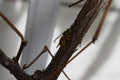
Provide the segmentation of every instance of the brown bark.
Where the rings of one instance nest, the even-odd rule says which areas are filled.
[[[14,61],[7,57],[1,49],[0,50],[0,64],[10,71],[10,73],[14,75],[17,80],[33,80],[30,76],[23,71],[18,64],[14,63]]]

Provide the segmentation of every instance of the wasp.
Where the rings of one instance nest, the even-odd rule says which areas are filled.
[[[71,42],[73,38],[73,34],[74,35],[72,30],[70,28],[68,29],[62,33],[62,37],[61,37],[57,46],[57,47],[60,46],[62,48],[66,49],[67,45],[68,47]]]

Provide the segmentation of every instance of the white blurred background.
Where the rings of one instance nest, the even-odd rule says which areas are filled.
[[[120,49],[119,51],[120,44],[119,39],[120,41],[120,31],[119,33],[120,27],[119,28],[120,23],[120,0],[113,0],[113,2],[110,10],[106,20],[103,27],[99,38],[97,42],[88,48],[65,68],[64,70],[71,79],[72,80],[120,80],[120,54]],[[83,5],[82,3],[75,6],[71,8],[68,8],[68,5],[72,3],[78,1],[76,0],[62,0],[60,4],[61,4],[60,8],[56,8],[59,9],[56,13],[57,17],[55,17],[56,23],[53,34],[53,32],[49,33],[54,35],[48,38],[52,40],[50,40],[42,39],[46,41],[46,45],[50,46],[50,49],[53,54],[57,51],[56,47],[58,43],[58,39],[54,44],[53,41],[54,39],[71,25],[75,19],[80,10]],[[0,0],[0,11],[2,11],[17,27],[24,35],[25,33],[26,25],[29,25],[26,22],[28,15],[28,6],[30,3],[26,0],[15,0],[17,1],[11,0]],[[20,40],[4,21],[0,18],[0,48],[11,58],[16,55],[17,51],[19,47]],[[81,48],[90,41],[94,33],[101,16],[101,12],[98,18],[97,18],[92,26],[86,35],[81,45]],[[13,76],[9,74],[9,73],[6,69],[1,66],[0,67],[0,80],[15,80]],[[28,64],[38,53],[38,52],[33,56],[32,52],[31,54],[25,53],[21,63],[27,62]],[[33,71],[39,68],[39,69],[44,69],[45,66],[39,67],[39,64],[46,64],[46,59],[44,63],[42,60],[42,63],[36,62],[29,70],[28,68],[28,72],[33,73]],[[63,74],[61,74],[58,80],[67,80]],[[47,65],[51,58],[51,57],[49,56],[47,60]],[[38,43],[32,42],[32,44],[35,43],[36,45],[40,42],[39,41],[38,39]],[[29,17],[28,21],[33,19]],[[25,56],[30,58],[26,60]],[[31,50],[31,47],[29,47],[28,50]],[[38,45],[44,47],[43,44],[42,45]],[[37,25],[35,26],[39,26],[41,25]],[[55,22],[54,20],[53,23]],[[55,25],[50,25],[53,26]]]

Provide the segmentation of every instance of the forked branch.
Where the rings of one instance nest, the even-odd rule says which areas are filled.
[[[14,63],[14,61],[7,57],[1,49],[0,50],[0,64],[10,71],[10,73],[14,75],[17,80],[33,80],[30,76],[23,71],[18,64]]]
[[[34,77],[34,80],[57,80],[57,79],[59,75],[63,70],[65,66],[69,63],[77,56],[83,51],[90,45],[96,41],[98,37],[104,21],[109,8],[112,1],[113,0],[86,0],[86,1],[82,9],[78,15],[74,22],[70,27],[69,29],[68,29],[63,33],[59,43],[60,47],[56,53],[56,54],[53,58],[50,63],[45,70],[41,71],[40,70],[36,70],[32,77],[27,74],[20,68],[19,64],[17,64],[12,60],[7,57],[3,52],[4,51],[0,50],[0,64],[7,68],[16,78],[16,79],[21,80],[33,80]],[[72,58],[71,57],[75,51],[77,46],[80,44],[84,37],[87,32],[91,26],[91,25],[98,15],[102,7],[104,6],[105,2],[109,4],[107,6],[106,8],[103,16],[92,40],[77,54]],[[71,5],[79,4],[78,3],[84,0],[81,0],[77,2]]]

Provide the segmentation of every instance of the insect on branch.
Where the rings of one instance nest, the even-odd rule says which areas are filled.
[[[5,20],[16,33],[21,39],[21,45],[17,55],[13,60],[7,57],[1,49],[0,50],[0,64],[6,68],[14,75],[17,80],[57,80],[61,72],[66,76],[68,80],[70,80],[70,79],[64,71],[63,69],[72,61],[88,47],[93,43],[95,43],[99,36],[101,29],[103,25],[109,9],[112,2],[112,0],[86,0],[86,1],[83,7],[76,18],[73,24],[58,37],[54,40],[56,40],[60,37],[61,37],[59,42],[58,45],[60,46],[58,50],[55,55],[54,57],[46,45],[43,50],[30,64],[23,66],[23,69],[21,69],[18,63],[18,61],[21,55],[21,53],[23,49],[27,43],[23,36],[9,20],[10,19],[7,19],[5,15],[0,12],[0,16]],[[104,10],[103,15],[101,18],[100,23],[99,23],[95,33],[93,37],[92,36],[92,40],[87,43],[77,54],[72,57],[72,56],[76,50],[76,48],[82,41],[85,35],[89,29],[96,18],[99,14],[99,13],[104,6],[106,3],[105,12]],[[30,76],[23,71],[25,69],[29,68],[43,53],[47,52],[51,55],[52,59],[50,63],[48,65],[44,70],[36,70],[33,75]],[[68,6],[71,7],[85,0],[80,0]]]

